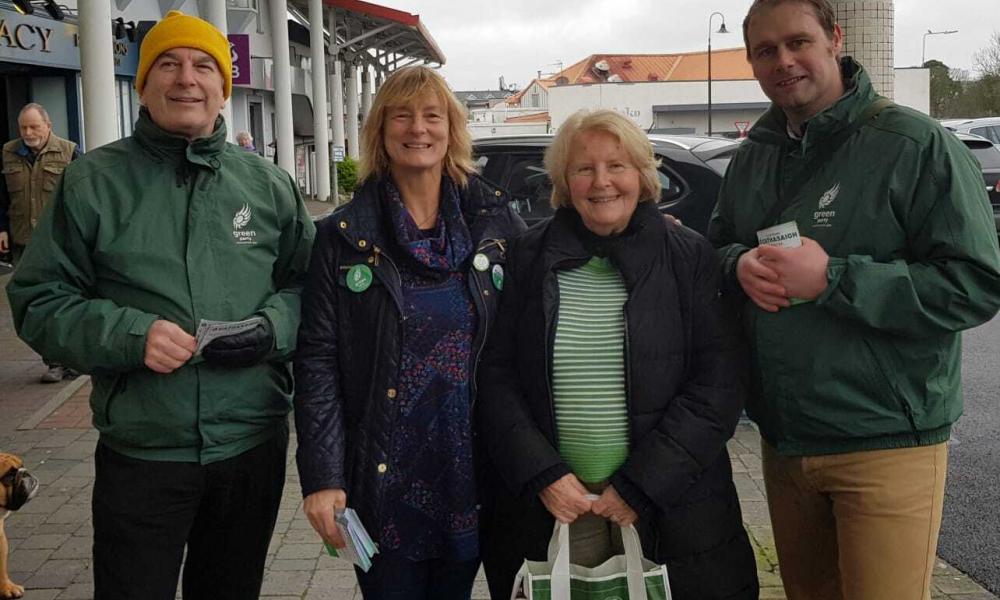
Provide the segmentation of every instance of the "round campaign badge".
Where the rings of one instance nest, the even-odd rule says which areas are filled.
[[[486,255],[481,253],[477,253],[473,259],[473,265],[475,269],[481,272],[485,272],[489,267],[489,260]]]
[[[504,276],[504,272],[503,267],[499,264],[495,264],[492,269],[491,274],[492,280],[494,287],[498,290],[502,290],[503,286]]]
[[[351,291],[359,293],[365,291],[371,285],[373,277],[371,269],[367,265],[361,264],[356,264],[349,269],[346,278],[348,287]]]

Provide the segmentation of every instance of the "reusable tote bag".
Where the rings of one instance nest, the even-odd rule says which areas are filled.
[[[528,600],[671,600],[667,571],[665,565],[657,565],[643,557],[638,534],[633,525],[621,529],[625,554],[612,557],[597,567],[587,568],[571,564],[569,553],[569,526],[557,522],[549,545],[547,561],[525,561],[517,574],[511,599],[517,598],[520,590]]]

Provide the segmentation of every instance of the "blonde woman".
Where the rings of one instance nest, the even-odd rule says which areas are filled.
[[[295,367],[296,385],[295,407],[298,441],[297,459],[307,516],[322,539],[337,547],[345,546],[334,525],[334,510],[350,505],[379,546],[371,571],[357,574],[365,600],[400,599],[468,600],[479,563],[479,514],[471,419],[477,364],[502,291],[507,237],[525,227],[508,205],[505,193],[481,179],[474,170],[464,110],[437,73],[421,66],[399,69],[381,86],[364,127],[359,188],[350,202],[319,224],[306,287]]]
[[[614,111],[578,112],[562,124],[545,160],[553,186],[554,216],[516,239],[508,253],[506,290],[484,359],[477,419],[491,460],[502,480],[485,530],[493,534],[482,554],[493,598],[509,598],[515,571],[525,558],[544,561],[554,519],[570,524],[570,560],[591,568],[622,552],[618,527],[636,525],[647,557],[668,566],[674,599],[757,599],[758,587],[754,557],[743,526],[726,447],[740,415],[743,398],[737,379],[742,360],[733,330],[724,319],[718,296],[718,269],[713,248],[699,235],[661,216],[655,204],[660,192],[657,165],[648,138],[630,121]]]

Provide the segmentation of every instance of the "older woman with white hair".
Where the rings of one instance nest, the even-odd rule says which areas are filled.
[[[739,382],[742,354],[733,327],[726,321],[719,296],[718,267],[713,249],[701,236],[662,216],[655,205],[661,188],[650,141],[631,121],[612,111],[579,112],[562,124],[545,160],[552,181],[554,216],[515,239],[508,253],[504,297],[484,358],[477,421],[490,458],[503,482],[494,493],[485,525],[489,542],[482,551],[493,598],[510,598],[514,573],[525,558],[544,561],[554,519],[569,524],[571,562],[594,567],[622,551],[617,526],[636,525],[647,557],[668,567],[674,599],[757,599],[758,589],[754,556],[744,529],[726,447],[741,413],[743,395]]]

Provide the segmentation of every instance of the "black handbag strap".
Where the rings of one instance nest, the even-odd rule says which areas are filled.
[[[855,133],[864,126],[870,124],[885,109],[895,104],[887,98],[880,96],[870,104],[856,121],[842,131],[815,153],[809,163],[810,167],[817,167],[827,160]],[[789,205],[794,196],[785,197],[779,176],[777,183],[777,200],[768,210],[762,222],[762,227],[768,227],[777,223],[780,216]],[[778,164],[779,174],[783,169],[785,156],[782,152]],[[806,168],[804,172],[812,172],[813,168]]]

